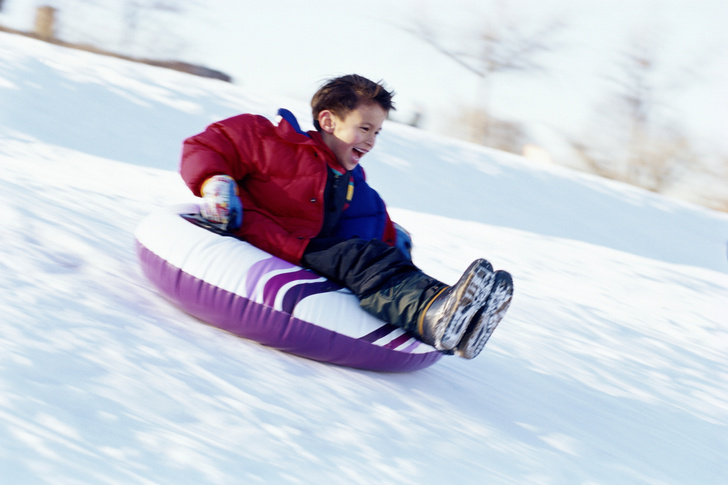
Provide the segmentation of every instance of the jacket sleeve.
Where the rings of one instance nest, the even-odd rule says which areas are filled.
[[[237,180],[242,180],[247,174],[254,170],[255,160],[254,154],[259,140],[258,129],[260,122],[259,117],[246,114],[227,119],[210,125],[205,131],[189,138],[184,141],[180,166],[180,173],[184,181],[196,196],[200,196],[201,185],[210,177],[221,174],[228,175]]]

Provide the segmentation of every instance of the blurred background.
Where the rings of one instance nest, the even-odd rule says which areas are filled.
[[[233,83],[262,95],[287,96],[306,103],[324,79],[353,72],[381,81],[396,92],[397,111],[390,118],[426,130],[606,177],[719,210],[728,211],[728,92],[728,2],[724,0],[375,0],[360,2],[325,0],[293,1],[201,0],[0,0],[0,29],[72,47],[164,66]]]

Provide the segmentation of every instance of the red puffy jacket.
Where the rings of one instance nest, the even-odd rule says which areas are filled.
[[[284,119],[276,126],[263,116],[244,114],[212,124],[203,132],[184,141],[180,171],[183,179],[196,196],[200,196],[200,187],[209,177],[220,174],[228,175],[238,181],[240,196],[244,208],[243,225],[234,235],[269,253],[295,264],[299,263],[308,242],[320,232],[324,218],[324,193],[329,167],[344,171],[317,131],[303,132]],[[396,236],[391,220],[387,215],[385,230],[380,239],[392,241]]]

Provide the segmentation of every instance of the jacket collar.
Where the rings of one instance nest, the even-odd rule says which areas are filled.
[[[292,143],[310,145],[314,146],[323,154],[324,158],[329,166],[334,169],[341,172],[347,172],[338,162],[335,155],[325,143],[321,134],[315,130],[307,131],[303,131],[293,113],[286,109],[279,109],[277,119],[278,123],[277,132],[280,137]]]

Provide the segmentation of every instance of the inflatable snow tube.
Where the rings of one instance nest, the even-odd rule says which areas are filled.
[[[144,274],[163,295],[186,312],[209,324],[264,345],[314,360],[361,369],[392,372],[404,372],[418,370],[434,364],[442,356],[438,351],[397,327],[385,323],[362,310],[353,294],[310,271],[284,261],[238,239],[218,234],[185,219],[183,215],[198,213],[197,205],[186,205],[167,209],[150,215],[141,222],[135,233],[138,258]]]

